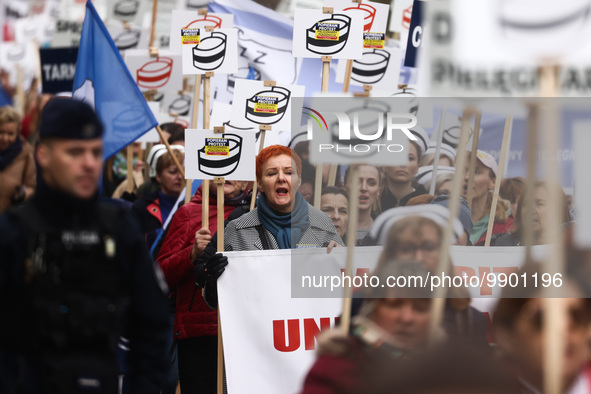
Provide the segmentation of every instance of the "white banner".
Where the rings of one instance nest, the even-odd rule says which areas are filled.
[[[218,287],[228,391],[231,394],[256,393],[295,393],[300,391],[307,372],[315,360],[316,338],[320,330],[335,326],[335,319],[341,314],[342,302],[340,298],[291,298],[298,292],[309,297],[330,290],[330,280],[324,288],[301,289],[301,281],[304,274],[319,278],[327,275],[340,276],[345,265],[347,248],[335,248],[330,255],[323,249],[284,250],[237,252],[226,252],[230,262],[218,283]],[[453,246],[450,252],[458,273],[466,272],[468,277],[515,272],[522,265],[525,254],[525,247],[461,247]],[[355,251],[355,273],[360,276],[373,270],[381,252],[381,247],[358,247]],[[486,285],[473,290],[473,301],[473,305],[487,315],[489,319],[500,289],[492,289]],[[533,247],[534,257],[543,257],[545,247]],[[341,289],[334,291],[334,297],[340,297]]]

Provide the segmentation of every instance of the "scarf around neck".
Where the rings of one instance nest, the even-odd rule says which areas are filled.
[[[280,249],[290,249],[299,242],[305,230],[310,227],[310,223],[308,215],[308,204],[300,193],[296,191],[294,208],[289,214],[282,214],[275,211],[269,206],[266,197],[262,192],[258,200],[258,217],[264,227],[270,231],[277,241]]]
[[[0,150],[0,171],[2,171],[12,163],[17,156],[21,153],[23,146],[20,136],[17,136],[16,141],[12,144],[5,150]]]

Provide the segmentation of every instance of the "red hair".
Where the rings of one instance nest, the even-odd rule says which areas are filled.
[[[257,179],[260,179],[262,175],[262,169],[263,165],[269,158],[282,155],[286,155],[290,156],[295,163],[298,176],[301,174],[302,167],[302,163],[300,158],[293,150],[288,147],[281,145],[272,145],[267,147],[260,151],[256,158],[256,175]]]

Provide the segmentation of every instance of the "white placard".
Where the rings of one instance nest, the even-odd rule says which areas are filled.
[[[243,180],[248,181],[255,180],[255,158],[258,151],[255,147],[255,133],[246,131],[229,131],[222,133],[216,133],[212,130],[185,129],[185,163],[187,179],[213,179],[217,177],[223,177],[227,180]]]
[[[36,40],[40,47],[44,47],[50,43],[54,34],[55,28],[55,23],[53,19],[46,15],[36,15],[18,20],[14,23],[15,41],[18,42],[23,42],[32,40]]]
[[[160,137],[155,127],[149,131],[136,140],[136,142],[141,142],[145,143],[152,142],[160,142]],[[158,102],[147,102],[150,109],[155,117],[158,118],[160,103]]]
[[[178,0],[177,3],[177,9],[197,10],[200,9],[207,8],[210,1],[211,0]]]
[[[586,151],[591,144],[591,134],[589,131],[591,128],[591,121],[579,121],[573,124],[573,145],[575,149],[574,178],[576,181],[574,189],[574,197],[576,213],[576,221],[574,225],[575,233],[575,240],[579,247],[584,248],[591,248],[591,204],[587,203],[591,200],[591,183],[588,181],[589,177],[589,170],[591,167],[591,156]]]
[[[212,114],[210,120],[210,124],[216,126],[224,126],[227,131],[235,131],[240,132],[242,131],[255,133],[256,138],[255,145],[258,150],[262,134],[257,125],[251,125],[243,127],[237,125],[231,120],[233,108],[231,104],[227,104],[222,102],[216,101],[213,105]],[[265,138],[263,148],[273,145],[286,145],[284,135],[289,141],[290,130],[282,131],[271,130],[265,133]]]
[[[221,74],[229,74],[237,71],[237,32],[235,28],[216,29],[212,32],[207,32],[200,28],[200,40],[198,45],[186,44],[182,45],[182,54],[183,74],[187,75],[204,74],[207,72],[213,72]]]
[[[151,11],[150,2],[138,0],[109,0],[107,4],[108,16],[108,20],[113,20],[124,21],[141,25],[144,18],[144,14]]]
[[[354,60],[351,77],[350,84],[355,86],[372,85],[374,89],[378,89],[391,92],[396,91],[401,68],[402,59],[404,51],[398,47],[390,46],[385,45],[384,49],[364,49],[362,58]],[[346,60],[339,60],[337,68],[336,78],[336,82],[343,83],[346,69]]]
[[[185,129],[189,128],[190,126],[190,120],[185,117],[181,117],[177,116],[178,117],[171,116],[168,114],[161,112],[160,112],[157,117],[159,124],[170,123],[174,123],[178,124],[184,128]]]
[[[175,118],[179,117],[185,119],[190,123],[192,115],[193,99],[193,95],[189,93],[185,93],[179,94],[179,92],[167,92],[163,95],[162,102],[160,111],[169,115]]]
[[[371,96],[376,97],[388,97],[403,98],[409,101],[410,109],[417,117],[418,123],[422,128],[427,129],[432,128],[434,124],[433,122],[434,112],[434,101],[429,99],[422,99],[418,97],[417,88],[414,86],[403,85],[396,88],[396,89],[393,93],[389,92],[386,94],[378,90],[371,90]]]
[[[55,48],[62,47],[74,47],[79,45],[81,34],[83,21],[59,19],[55,21],[55,25],[54,34],[51,41],[51,46]]]
[[[38,48],[34,45],[33,41],[25,41],[21,42],[5,42],[0,45],[0,63],[3,69],[9,73],[11,86],[16,86],[18,82],[17,79],[17,64],[23,71],[23,76],[25,83],[24,89],[28,89],[30,82],[37,74],[40,64]]]
[[[225,252],[229,260],[228,266],[218,282],[218,289],[228,392],[245,394],[272,393],[296,393],[301,391],[306,374],[315,360],[318,329],[322,327],[334,327],[336,318],[342,312],[342,300],[338,298],[292,298],[292,264],[298,264],[302,272],[319,273],[318,267],[327,267],[323,272],[340,277],[346,258],[347,248],[336,248],[327,256],[325,249],[252,251],[246,252]],[[525,256],[525,247],[506,247],[480,248],[451,246],[450,254],[459,275],[465,272],[468,277],[515,272],[523,263]],[[354,255],[354,271],[358,277],[372,271],[381,252],[382,247],[356,247]],[[475,289],[473,305],[486,315],[490,322],[496,298],[500,295],[500,288],[485,287]],[[536,246],[532,249],[535,257],[542,257],[547,248]]]
[[[485,67],[516,66],[536,66],[546,59],[559,59],[560,63],[581,64],[590,64],[591,42],[582,38],[591,35],[591,2],[584,0],[573,0],[566,2],[558,2],[550,0],[513,0],[509,1],[493,0],[472,1],[468,0],[452,0],[452,13],[455,23],[453,36],[455,53],[458,63],[467,66]]]
[[[142,28],[134,26],[131,26],[129,30],[126,29],[122,26],[109,26],[108,30],[116,46],[121,52],[130,49],[142,49],[147,50],[149,45],[149,37],[150,33],[149,29]]]
[[[409,31],[413,5],[413,0],[393,0],[392,14],[391,16],[389,30],[393,32],[400,32],[400,44],[402,49],[405,50],[406,49]]]
[[[288,130],[291,128],[291,113],[301,113],[301,106],[297,108],[293,107],[293,97],[304,97],[305,87],[297,85],[280,85],[264,87],[264,82],[242,79],[237,79],[235,83],[234,99],[232,106],[232,123],[238,126],[250,126],[267,125],[271,126],[273,131]],[[299,99],[296,103],[300,103]]]
[[[137,50],[128,50],[125,54],[125,62],[132,76],[142,91],[153,90],[163,91],[170,90],[177,91],[182,90],[182,82],[181,55],[170,51],[160,50],[158,57],[151,57],[148,51],[139,49]]]
[[[323,6],[328,7],[332,7],[336,10],[354,11],[360,13],[363,19],[363,32],[373,32],[386,33],[387,27],[387,19],[390,6],[386,4],[368,1],[360,2],[354,2],[351,0],[325,0]]]
[[[295,11],[293,35],[293,57],[308,57],[319,58],[323,56],[331,56],[335,59],[359,59],[362,55],[363,29],[363,18],[359,12],[351,11],[337,11],[333,14],[324,13],[320,10],[309,10],[299,9]]]
[[[233,14],[213,13],[208,13],[205,15],[199,15],[198,11],[172,10],[172,19],[170,27],[170,40],[169,47],[171,51],[180,53],[182,45],[181,42],[181,29],[192,28],[205,28],[207,25],[217,29],[222,28],[233,28]]]

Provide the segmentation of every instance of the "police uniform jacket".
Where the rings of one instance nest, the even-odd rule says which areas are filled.
[[[27,204],[0,216],[0,313],[7,318],[0,326],[0,392],[12,392],[39,393],[42,378],[49,376],[40,364],[44,355],[58,353],[65,364],[68,354],[75,353],[82,363],[91,355],[95,353],[114,357],[118,330],[125,331],[130,340],[131,392],[144,393],[159,393],[166,366],[166,343],[168,311],[165,285],[149,256],[137,222],[114,202],[102,202],[97,199],[79,200],[50,188],[39,178],[36,193]],[[57,285],[50,288],[53,293],[47,294],[48,298],[64,295],[69,302],[68,293],[74,293],[87,301],[76,319],[77,328],[73,329],[76,302],[64,303],[57,311],[56,321],[68,326],[68,335],[56,328],[51,332],[46,332],[50,326],[32,311],[30,294],[36,294],[32,301],[38,304],[44,300],[38,296],[43,293],[37,284],[42,272],[53,272]],[[105,299],[104,295],[117,292],[125,301],[107,305],[106,311],[116,313],[111,326],[100,327],[106,320],[93,321]],[[84,339],[99,327],[115,336],[115,343],[111,340],[98,346]],[[47,341],[40,340],[42,332],[56,338],[50,350]],[[18,209],[32,212],[29,222],[21,220]],[[35,270],[37,261],[51,261],[44,269]],[[76,338],[75,346],[68,346],[72,332]],[[93,383],[92,378],[79,381]],[[61,257],[49,260],[48,255]],[[78,257],[70,253],[77,250]],[[59,235],[54,239],[49,235]]]

